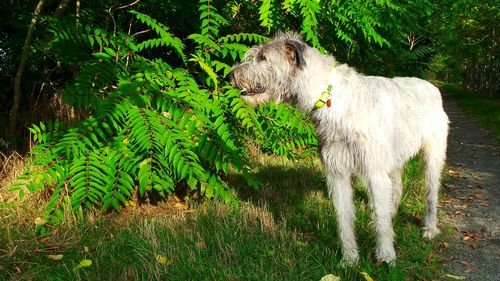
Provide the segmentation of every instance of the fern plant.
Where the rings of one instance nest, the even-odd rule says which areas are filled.
[[[243,33],[220,36],[219,28],[228,23],[207,0],[200,0],[200,32],[187,37],[196,44],[192,50],[186,50],[186,43],[171,33],[167,26],[138,11],[131,11],[131,15],[158,36],[137,42],[135,37],[120,31],[109,33],[102,29],[83,24],[75,26],[62,21],[51,23],[52,46],[85,46],[91,52],[87,60],[80,65],[78,74],[63,92],[66,102],[87,112],[88,118],[65,126],[58,121],[36,124],[29,129],[36,144],[32,151],[32,164],[12,189],[20,191],[23,184],[31,191],[49,190],[50,197],[44,218],[54,225],[63,221],[65,212],[71,211],[82,215],[85,209],[99,208],[119,210],[136,197],[147,199],[153,196],[165,197],[182,189],[197,193],[206,198],[216,198],[233,204],[237,198],[226,180],[231,169],[243,175],[249,186],[257,187],[261,184],[251,173],[245,146],[249,138],[255,139],[264,150],[293,158],[298,156],[299,150],[314,152],[315,140],[313,127],[303,121],[303,116],[292,108],[283,106],[272,106],[254,111],[239,98],[239,91],[231,87],[225,80],[235,60],[239,60],[248,48],[246,44],[263,43],[268,38],[254,34]],[[143,53],[158,48],[171,49],[183,63],[176,68],[164,60],[147,58]]]

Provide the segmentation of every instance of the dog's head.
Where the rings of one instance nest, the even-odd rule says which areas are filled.
[[[234,66],[231,75],[231,84],[241,89],[241,96],[247,103],[255,106],[272,101],[279,103],[285,101],[293,101],[296,94],[294,90],[294,80],[307,66],[304,53],[308,46],[296,33],[288,32],[286,33],[279,33],[271,40],[265,44],[253,47],[245,54],[243,62]]]

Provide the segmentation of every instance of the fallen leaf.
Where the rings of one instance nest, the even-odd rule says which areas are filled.
[[[162,255],[157,255],[156,258],[156,260],[159,264],[164,265],[169,265],[173,263],[171,260],[166,257]]]
[[[203,241],[198,241],[196,244],[196,246],[200,249],[206,249],[207,247],[206,243]]]
[[[447,277],[455,280],[465,280],[465,276],[460,276],[448,274],[443,274]]]
[[[368,273],[364,272],[360,272],[360,274],[364,277],[365,281],[373,281],[373,280]]]
[[[443,246],[444,248],[448,248],[449,247],[449,243],[447,242],[443,242]]]
[[[463,240],[465,241],[469,240],[473,240],[477,238],[475,235],[476,234],[470,233],[464,233],[464,235]]]
[[[132,200],[128,200],[127,202],[126,200],[126,205],[128,205],[134,208],[138,205],[137,204],[136,202]]]
[[[340,277],[337,276],[332,274],[329,274],[324,276],[319,280],[322,281],[341,281]]]
[[[89,247],[85,246],[84,247],[84,251],[87,253],[89,253]]]
[[[449,256],[451,257],[444,258],[440,260],[439,261],[440,264],[448,263],[450,261],[454,259],[454,258],[453,256]]]
[[[82,260],[80,262],[74,269],[75,270],[82,268],[90,267],[92,264],[92,260],[86,259]]]
[[[471,265],[470,264],[469,262],[465,261],[460,261],[461,264],[467,266]]]
[[[47,236],[45,237],[44,237],[40,239],[38,239],[38,243],[42,244],[48,242],[50,239],[51,238]]]
[[[476,193],[474,195],[475,198],[479,199],[483,198],[483,194],[480,192]]]
[[[474,266],[476,267],[467,268],[469,269],[465,270],[465,273],[470,273],[476,270],[479,266]]]
[[[178,202],[174,204],[174,207],[180,209],[188,209],[187,204],[179,202]]]
[[[62,259],[63,257],[63,255],[61,254],[57,255],[48,255],[47,258],[51,260],[57,261]]]
[[[34,222],[36,226],[37,225],[43,225],[47,223],[47,220],[45,220],[39,217],[37,217]]]
[[[175,194],[173,194],[173,198],[177,201],[175,202],[181,202],[182,200]]]
[[[20,274],[22,272],[20,268],[16,266],[15,269],[18,274]]]
[[[455,200],[455,199],[451,197],[449,198],[445,198],[440,201],[444,204],[451,204],[456,201]]]

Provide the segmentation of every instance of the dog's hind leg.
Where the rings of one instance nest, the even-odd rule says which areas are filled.
[[[402,176],[402,172],[403,168],[402,167],[400,168],[395,170],[391,172],[390,176],[391,178],[393,191],[392,189],[392,207],[391,216],[393,219],[396,214],[399,207],[400,202],[403,190]]]
[[[423,236],[429,239],[433,238],[440,233],[439,229],[437,227],[437,209],[438,193],[440,185],[441,173],[445,162],[446,152],[446,130],[443,136],[429,140],[424,142],[423,151],[425,166],[426,192],[426,200],[427,212],[424,221]]]

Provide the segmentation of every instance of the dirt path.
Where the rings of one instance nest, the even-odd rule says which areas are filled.
[[[449,267],[447,271],[456,278],[465,277],[465,280],[500,280],[500,155],[500,146],[487,131],[479,127],[463,114],[451,97],[445,96],[445,109],[451,121],[447,157],[448,168],[444,171],[450,175],[443,188],[443,196],[441,204],[445,219],[451,225],[453,229],[445,256]]]

